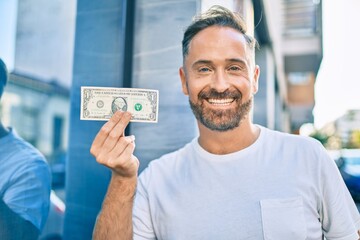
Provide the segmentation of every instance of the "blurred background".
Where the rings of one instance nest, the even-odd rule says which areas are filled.
[[[182,146],[197,135],[197,127],[186,98],[181,91],[178,69],[182,63],[181,46],[182,34],[194,15],[209,8],[212,4],[219,4],[241,13],[247,22],[249,30],[259,41],[260,47],[256,52],[256,61],[261,69],[259,91],[255,98],[253,114],[254,122],[280,131],[311,136],[321,141],[336,162],[355,200],[357,201],[360,190],[360,96],[359,77],[356,73],[357,57],[360,52],[360,34],[356,26],[360,19],[360,2],[355,0],[332,1],[328,0],[125,0],[81,0],[73,1],[51,0],[0,0],[0,56],[6,63],[10,73],[10,78],[0,105],[0,116],[6,126],[13,126],[20,135],[40,150],[46,157],[51,168],[53,179],[52,205],[49,218],[41,239],[90,239],[96,216],[100,208],[111,173],[95,162],[89,151],[93,138],[104,122],[80,121],[80,86],[129,87],[158,89],[160,93],[159,123],[155,124],[132,123],[126,131],[137,136],[136,154],[141,162],[141,172],[151,160]]]

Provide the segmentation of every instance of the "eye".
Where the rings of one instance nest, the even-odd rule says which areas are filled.
[[[210,68],[206,67],[201,67],[197,70],[202,73],[210,72],[212,70]]]
[[[235,66],[230,66],[228,69],[228,70],[233,71],[240,71],[243,69],[241,67],[234,65]]]

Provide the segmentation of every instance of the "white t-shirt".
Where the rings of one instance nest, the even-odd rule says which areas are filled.
[[[357,231],[360,227],[360,219],[358,211],[344,183],[334,162],[328,155],[320,143],[312,139],[273,131],[259,126],[262,130],[256,142],[247,148],[234,153],[223,155],[214,155],[204,150],[195,139],[183,148],[151,162],[147,169],[143,171],[139,178],[133,213],[134,239],[215,239],[220,240],[249,239],[295,240],[299,239],[320,240],[324,234],[327,239],[358,240]]]

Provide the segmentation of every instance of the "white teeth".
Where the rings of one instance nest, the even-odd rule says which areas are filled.
[[[208,102],[212,104],[224,105],[232,103],[234,100],[233,98],[230,98],[226,99],[208,99]]]

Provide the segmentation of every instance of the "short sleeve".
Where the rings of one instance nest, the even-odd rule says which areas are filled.
[[[149,178],[149,169],[145,169],[139,177],[137,189],[135,197],[134,205],[133,210],[133,230],[134,234],[133,239],[136,240],[143,240],[156,239],[153,227],[150,210],[148,194],[147,195],[146,184]]]
[[[360,221],[359,212],[347,188],[335,163],[327,154],[324,150],[321,154],[322,163],[321,174],[322,192],[323,198],[320,212],[323,230],[326,239],[331,240],[359,240],[358,232],[360,228]]]
[[[17,169],[17,170],[12,177],[8,187],[3,197],[4,202],[8,205],[10,209],[32,223],[36,227],[40,230],[42,229],[47,219],[49,208],[49,203],[51,176],[49,168],[46,162],[42,158],[34,161],[29,164],[26,164]]]

